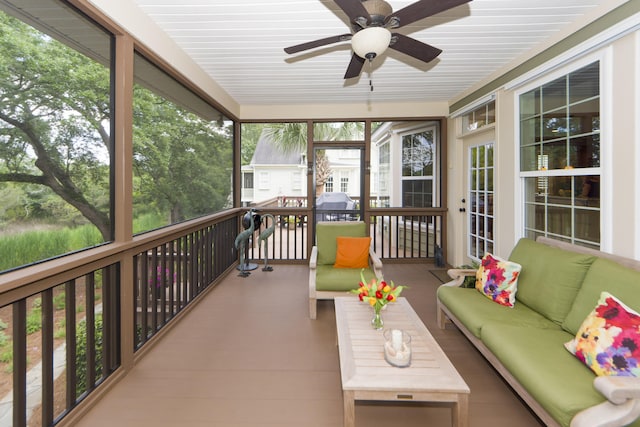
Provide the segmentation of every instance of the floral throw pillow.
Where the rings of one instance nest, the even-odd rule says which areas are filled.
[[[513,307],[515,303],[515,298],[517,290],[517,280],[521,270],[521,265],[510,261],[504,260],[487,252],[482,259],[481,264],[476,273],[476,289],[489,298],[499,304],[509,307]]]
[[[565,344],[566,348],[593,371],[597,376],[640,376],[640,315],[625,305],[614,296],[606,292],[602,292],[595,308],[583,322],[574,339]]]

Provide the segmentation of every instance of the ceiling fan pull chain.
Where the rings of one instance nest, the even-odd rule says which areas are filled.
[[[373,60],[369,59],[369,69],[370,67],[369,74],[369,78],[370,91],[373,92],[374,90],[373,84],[372,81],[372,76],[373,70],[372,65],[372,61]]]

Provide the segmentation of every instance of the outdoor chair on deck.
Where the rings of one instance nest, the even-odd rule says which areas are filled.
[[[327,222],[318,222],[316,226],[316,244],[312,249],[309,266],[309,314],[311,319],[316,319],[317,299],[332,299],[337,296],[344,296],[352,289],[356,289],[361,281],[361,272],[364,268],[364,277],[368,281],[375,277],[382,279],[382,264],[378,256],[374,253],[365,223],[361,221],[329,221]]]

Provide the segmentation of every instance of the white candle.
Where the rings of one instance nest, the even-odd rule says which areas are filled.
[[[393,349],[397,352],[401,350],[402,348],[402,332],[403,331],[394,329],[393,331],[392,329],[392,345]]]

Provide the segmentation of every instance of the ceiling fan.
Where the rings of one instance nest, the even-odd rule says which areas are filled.
[[[391,30],[397,29],[427,17],[471,1],[472,0],[420,0],[395,12],[385,0],[333,0],[346,14],[350,20],[352,28],[352,33],[342,34],[288,47],[284,49],[286,53],[291,54],[331,44],[350,40],[354,52],[345,74],[343,78],[347,79],[359,76],[366,60],[372,61],[376,57],[385,51],[387,47],[406,54],[424,62],[430,62],[440,54],[442,50],[399,33],[392,33]]]

